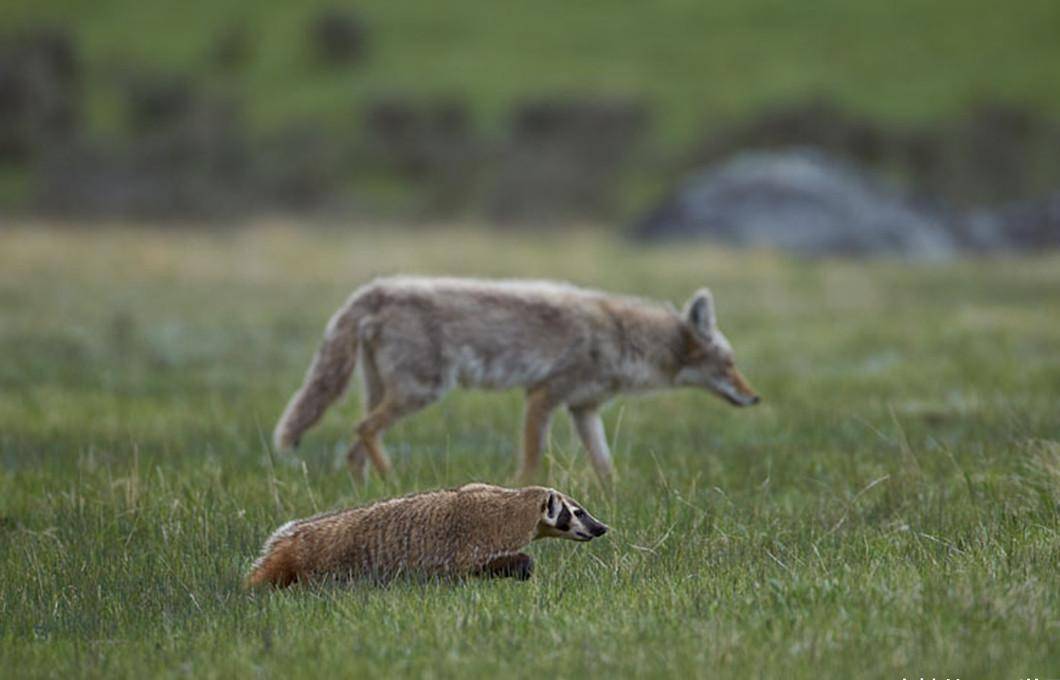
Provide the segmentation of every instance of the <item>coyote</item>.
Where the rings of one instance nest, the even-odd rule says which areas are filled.
[[[733,349],[718,327],[711,293],[705,288],[695,293],[680,314],[672,306],[552,282],[403,277],[376,280],[358,289],[330,319],[322,342],[300,388],[292,398],[275,429],[274,443],[281,451],[297,446],[301,437],[344,392],[357,362],[362,366],[366,411],[346,456],[353,474],[362,477],[367,456],[382,476],[391,469],[380,439],[384,431],[399,419],[427,406],[456,386],[493,389],[526,388],[526,400],[520,479],[530,481],[535,474],[553,410],[565,405],[597,475],[607,480],[614,470],[599,411],[602,404],[618,393],[669,387],[692,386],[708,389],[737,406],[751,406],[760,400],[733,364]]]

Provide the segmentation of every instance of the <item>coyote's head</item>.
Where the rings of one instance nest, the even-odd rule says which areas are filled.
[[[686,304],[683,314],[683,320],[686,327],[686,345],[680,368],[675,379],[677,385],[702,387],[710,390],[736,406],[750,406],[759,402],[760,398],[754,391],[735,367],[732,347],[717,325],[713,298],[709,290],[704,288],[699,290]]]

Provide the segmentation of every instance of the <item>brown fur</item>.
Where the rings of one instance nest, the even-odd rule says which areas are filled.
[[[503,575],[522,559],[528,576],[529,558],[519,552],[537,537],[542,507],[552,490],[541,487],[510,489],[482,484],[470,484],[459,488],[423,493],[381,501],[368,506],[327,513],[289,523],[275,532],[267,541],[246,582],[249,587],[266,584],[284,587],[302,579],[327,576],[386,579],[405,573],[433,576],[470,576],[494,569]]]
[[[606,478],[611,472],[610,456],[598,408],[618,393],[678,386],[705,386],[739,406],[757,402],[757,398],[732,366],[732,350],[716,326],[710,291],[700,290],[682,313],[667,305],[549,282],[401,278],[378,280],[356,291],[329,322],[324,340],[299,391],[295,394],[275,429],[275,444],[282,449],[293,447],[345,388],[359,356],[364,374],[366,412],[347,455],[354,472],[361,475],[366,458],[383,474],[391,468],[380,437],[395,421],[426,406],[454,387],[525,388],[528,396],[524,421],[522,479],[533,478],[547,435],[552,412],[566,405],[597,473]]]

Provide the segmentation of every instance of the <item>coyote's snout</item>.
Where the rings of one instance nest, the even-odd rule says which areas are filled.
[[[739,372],[735,367],[730,366],[725,372],[714,380],[711,386],[713,390],[733,405],[743,407],[757,404],[760,400],[760,396],[753,391]]]
[[[527,393],[523,438],[522,478],[533,477],[553,411],[565,406],[599,476],[607,477],[613,469],[599,409],[609,398],[624,392],[683,386],[706,388],[737,406],[751,406],[760,400],[735,367],[732,347],[718,327],[712,296],[706,288],[696,292],[680,315],[671,306],[548,282],[453,279],[397,278],[378,280],[356,291],[331,320],[302,387],[293,397],[274,431],[277,448],[291,448],[344,391],[356,364],[362,365],[367,413],[355,429],[356,437],[347,454],[351,467],[360,475],[368,457],[382,474],[391,466],[381,445],[381,434],[399,419],[426,406],[456,386],[496,389],[525,388]]]

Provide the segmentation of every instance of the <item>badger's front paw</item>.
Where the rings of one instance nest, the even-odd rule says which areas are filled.
[[[487,577],[500,578],[514,578],[520,580],[526,580],[531,577],[533,570],[533,560],[530,556],[523,553],[517,553],[510,555],[505,555],[493,559],[482,568],[480,574]]]

